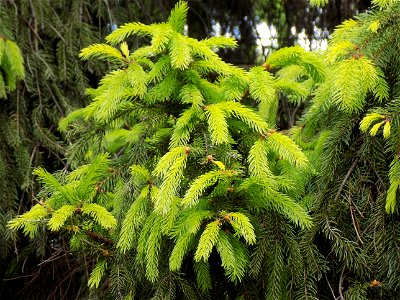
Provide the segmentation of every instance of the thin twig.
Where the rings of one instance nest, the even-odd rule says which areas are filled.
[[[324,273],[325,278],[328,285],[333,296],[333,299],[336,299],[336,296],[330,283],[327,277],[326,273]]]
[[[358,155],[355,160],[353,162],[350,168],[346,174],[340,186],[338,191],[335,196],[334,201],[335,202],[337,201],[340,196],[341,193],[347,181],[355,167],[359,160],[359,159]]]
[[[354,213],[353,209],[351,205],[349,205],[350,212],[354,228],[355,228],[355,231],[358,238],[361,243],[362,245],[363,243],[363,242],[359,233],[359,232],[356,222],[354,215]]]
[[[305,299],[308,299],[307,287],[306,282],[306,270],[305,268],[303,272],[304,276],[304,282],[305,280],[304,285],[304,293]]]
[[[338,299],[342,300],[346,300],[345,299],[342,293],[343,286],[344,274],[345,267],[343,267],[341,273],[339,283],[339,290],[340,298]]]
[[[2,281],[8,281],[15,280],[23,278],[31,277],[35,276],[32,274],[28,274],[30,275],[24,275],[11,278],[3,278]]]
[[[364,218],[364,214],[361,212],[352,199],[349,199],[349,200],[351,204],[359,214],[362,218]]]
[[[29,0],[32,11],[32,19],[34,23],[34,27],[33,28],[28,24],[31,29],[33,30],[34,34],[37,37],[34,40],[35,50],[38,51],[38,39],[42,42],[38,33],[37,21],[35,8],[32,2],[32,0]]]
[[[385,183],[380,176],[375,167],[371,162],[370,160],[369,163],[369,164],[373,170],[375,174],[378,178],[378,179],[381,183],[383,187],[383,190],[387,191],[386,190],[386,185]],[[379,185],[376,185],[377,188],[380,193]]]
[[[62,251],[63,250],[58,250],[60,251],[56,251],[52,256],[45,260],[44,260],[40,263],[37,265],[39,266],[43,264],[45,264],[49,262],[52,262],[65,256],[63,254],[59,255]]]

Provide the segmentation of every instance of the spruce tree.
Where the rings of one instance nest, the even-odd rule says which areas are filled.
[[[299,171],[309,172],[308,158],[286,133],[277,131],[275,125],[279,93],[285,93],[294,101],[302,101],[325,76],[324,64],[317,56],[298,47],[283,50],[270,57],[265,65],[246,71],[223,62],[215,52],[218,48],[235,47],[236,43],[232,38],[214,37],[198,41],[183,34],[188,5],[179,1],[166,22],[154,24],[130,23],[121,26],[107,37],[107,44],[95,44],[82,50],[81,59],[101,59],[112,63],[112,70],[100,80],[99,88],[87,90],[93,100],[87,107],[74,111],[60,122],[60,129],[66,131],[73,142],[68,151],[73,172],[52,174],[38,168],[35,173],[43,183],[44,189],[38,196],[42,200],[29,211],[10,222],[9,226],[14,229],[20,228],[31,237],[48,232],[61,232],[69,241],[70,251],[90,253],[93,262],[87,284],[93,288],[110,286],[114,297],[183,297],[191,299],[208,295],[245,296],[247,282],[255,281],[264,289],[251,291],[256,295],[265,295],[270,299],[290,297],[293,290],[284,288],[296,274],[296,261],[302,258],[294,235],[301,229],[310,228],[312,221],[301,198],[305,190],[305,181],[298,180]],[[131,51],[125,39],[132,35],[149,36],[150,44]],[[279,67],[283,69],[275,75],[267,70]],[[267,279],[264,274],[274,274],[275,281]],[[265,260],[264,251],[271,253]]]
[[[79,272],[74,272],[82,265],[80,261],[58,259],[51,263],[41,263],[46,259],[60,252],[58,247],[61,242],[58,236],[40,236],[31,240],[23,239],[7,228],[7,222],[16,216],[28,210],[40,201],[35,196],[39,189],[32,174],[34,167],[41,166],[51,171],[66,167],[64,159],[65,147],[62,136],[57,129],[58,120],[76,108],[85,105],[88,99],[84,91],[92,82],[96,82],[106,68],[92,63],[84,63],[78,59],[79,50],[102,39],[111,31],[110,22],[121,22],[136,15],[134,9],[126,10],[122,3],[115,1],[34,1],[22,0],[20,1],[0,1],[0,51],[1,55],[0,106],[0,273],[2,280],[0,286],[0,298],[23,298],[27,297],[43,299],[45,291],[54,298],[64,294],[69,281],[65,285],[60,284],[67,274],[74,278],[78,277]],[[78,291],[80,287],[70,283],[69,291]]]
[[[314,198],[313,209],[314,222],[311,231],[305,232],[301,242],[317,246],[328,268],[318,285],[320,297],[346,299],[395,299],[399,298],[398,249],[399,234],[397,196],[398,180],[398,134],[399,60],[398,51],[400,43],[397,33],[400,27],[399,19],[400,5],[399,1],[378,1],[373,1],[374,10],[346,21],[335,30],[325,57],[328,72],[327,79],[318,87],[307,111],[296,130],[297,141],[310,153],[310,160],[317,172],[311,180],[310,193]],[[322,4],[327,1],[313,1]]]

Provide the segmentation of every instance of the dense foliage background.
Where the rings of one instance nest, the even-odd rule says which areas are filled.
[[[345,19],[371,8],[370,1],[331,1],[323,8],[310,6],[308,1],[189,1],[187,10],[180,10],[168,20],[174,31],[199,39],[221,34],[237,38],[239,47],[228,38],[206,40],[200,43],[168,32],[167,28],[117,27],[128,22],[165,22],[176,3],[159,1],[49,1],[3,1],[0,9],[3,88],[0,115],[1,297],[6,299],[135,298],[210,298],[329,299],[396,299],[398,294],[400,260],[397,255],[399,233],[396,197],[398,183],[398,52],[399,6],[397,1],[374,1],[375,12],[360,15],[356,21],[347,21],[333,33],[328,51],[318,56],[295,47],[281,50],[268,57],[264,66],[251,68],[274,49],[257,50],[258,24],[265,22],[276,29],[279,48],[296,44],[302,31],[309,40],[324,38],[319,32],[330,32]],[[27,237],[7,227],[7,222],[33,208],[31,212],[9,223],[14,229],[22,228]],[[241,66],[245,70],[223,63],[212,52],[216,47],[225,61]],[[44,189],[40,192],[31,170],[39,166],[35,173],[42,180]],[[143,48],[150,56],[135,50],[151,42],[152,48]],[[90,103],[89,108],[67,114]],[[94,46],[83,48],[106,41],[110,44]],[[122,77],[126,70],[132,79]],[[320,6],[327,1],[312,1]]]

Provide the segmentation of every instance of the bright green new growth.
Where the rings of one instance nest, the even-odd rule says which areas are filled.
[[[247,250],[241,242],[233,236],[220,231],[217,240],[216,244],[216,248],[218,252],[221,257],[222,265],[225,269],[229,279],[234,282],[238,282],[244,277],[247,267],[249,263],[249,255]]]
[[[308,163],[308,160],[299,147],[289,137],[282,134],[278,132],[274,132],[269,134],[266,139],[266,143],[270,149],[283,159],[286,160],[292,164],[301,167],[306,167]]]
[[[37,234],[42,220],[48,216],[48,212],[44,206],[37,204],[32,207],[30,211],[22,215],[21,215],[9,222],[8,227],[15,230],[23,229],[23,233],[31,238],[35,237]]]
[[[242,213],[238,212],[234,212],[228,214],[223,217],[225,218],[229,218],[229,222],[233,227],[238,235],[243,237],[247,243],[251,245],[256,243],[256,239],[256,235],[255,235],[253,226],[247,216]]]
[[[94,220],[96,222],[102,227],[106,229],[111,229],[116,227],[117,223],[115,218],[104,207],[95,203],[92,203],[88,204],[83,204],[82,209],[82,214],[86,214],[92,217]]]
[[[17,82],[25,77],[24,63],[21,51],[15,42],[3,37],[0,37],[0,66],[3,72],[0,76],[0,98],[6,98],[7,92],[15,91]]]
[[[389,7],[397,3],[399,1],[397,0],[372,0],[372,4],[376,7],[380,9],[384,9]],[[311,5],[316,6],[323,6],[330,2],[328,1],[330,0],[310,0]]]
[[[374,66],[371,61],[363,57],[357,59],[353,58],[338,62],[334,68],[332,68],[332,83],[327,80],[327,84],[332,84],[331,89],[333,100],[339,107],[348,112],[359,111],[365,106],[365,97],[368,91],[372,93],[381,101],[388,98],[388,87],[386,82],[380,74],[383,73]]]
[[[151,196],[151,192],[149,186],[145,186],[142,190],[140,194],[132,204],[127,212],[124,220],[122,225],[120,237],[117,246],[122,252],[125,252],[133,247],[133,243],[136,232],[140,227],[146,219],[148,210],[149,202]]]
[[[107,268],[107,262],[104,260],[98,262],[92,272],[88,281],[88,283],[89,287],[94,288],[98,288],[101,280],[104,275]]]
[[[220,179],[234,176],[237,172],[230,170],[227,171],[223,170],[219,170],[217,171],[211,171],[207,173],[200,176],[192,182],[183,199],[182,204],[187,207],[188,206],[192,206],[197,204],[200,197],[203,193],[205,189],[213,185]]]
[[[329,1],[330,0],[310,0],[311,5],[316,6],[320,6],[318,7],[326,5]]]
[[[220,230],[221,223],[220,219],[215,221],[208,224],[207,225],[200,238],[198,246],[194,257],[196,261],[200,261],[202,259],[206,261],[208,258],[217,240]]]
[[[74,213],[75,209],[75,206],[71,205],[64,205],[59,209],[52,214],[52,216],[48,222],[48,226],[51,231],[58,231],[65,223],[67,219],[71,217]]]
[[[372,4],[381,9],[384,9],[389,7],[399,2],[398,0],[372,0]]]
[[[100,198],[102,185],[107,179],[108,174],[103,174],[108,168],[108,162],[106,154],[94,158],[90,165],[83,165],[67,175],[57,178],[40,167],[33,172],[43,184],[43,197],[46,197],[46,201],[35,205],[31,210],[15,219],[9,223],[10,228],[16,229],[23,228],[25,234],[30,236],[31,238],[38,233],[38,221],[42,221],[52,231],[58,231],[62,228],[66,228],[69,230],[76,231],[80,228],[73,229],[79,221],[79,215],[87,215],[102,228],[107,229],[115,228],[117,224],[115,217],[103,206],[93,202]],[[93,227],[93,224],[87,228]],[[44,219],[49,216],[48,220]]]
[[[396,211],[397,197],[397,192],[400,186],[400,163],[397,157],[391,164],[389,174],[390,186],[387,192],[386,204],[385,208],[387,212],[392,213]]]

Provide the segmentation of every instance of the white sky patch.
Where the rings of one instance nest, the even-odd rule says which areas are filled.
[[[221,26],[219,22],[212,22],[212,34],[216,36],[220,36],[221,34]],[[223,35],[226,37],[232,37],[232,35],[228,32],[227,32]]]
[[[319,28],[315,27],[314,29],[315,35],[318,38],[316,39],[309,40],[304,29],[297,35],[296,43],[302,47],[307,50],[325,50],[328,44],[327,33]],[[276,27],[268,24],[264,22],[257,25],[257,30],[260,38],[257,42],[260,52],[264,53],[263,48],[271,48],[276,49],[279,47],[277,37],[278,35]],[[292,26],[291,31],[292,35],[296,35],[296,28]]]
[[[257,40],[257,43],[261,52],[263,47],[270,48],[278,48],[277,32],[276,27],[272,25],[268,25],[268,24],[264,22],[257,25],[257,31],[260,37],[261,38]]]
[[[257,50],[260,56],[265,56],[269,55],[272,50],[279,48],[278,39],[278,34],[277,29],[275,26],[267,24],[265,21],[256,25],[257,32],[259,36],[259,39],[257,39]],[[314,36],[317,38],[309,40],[304,29],[301,32],[297,33],[296,28],[292,26],[291,33],[296,36],[297,35],[296,43],[308,51],[310,50],[314,50],[318,51],[326,49],[328,44],[328,32],[314,26]],[[212,29],[212,34],[216,36],[221,35],[221,26],[219,22],[213,22]],[[226,32],[225,36],[229,37],[233,35]]]

